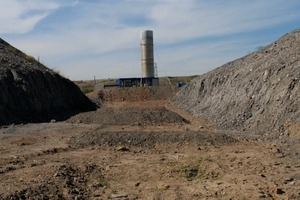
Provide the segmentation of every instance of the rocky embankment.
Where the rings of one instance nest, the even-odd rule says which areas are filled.
[[[205,116],[213,120],[218,127],[223,129],[240,130],[251,130],[268,131],[286,133],[293,132],[297,134],[299,129],[300,115],[299,104],[300,106],[300,30],[296,30],[285,35],[275,42],[251,54],[234,61],[226,64],[195,79],[183,89],[179,93],[174,100],[175,105],[197,116]]]
[[[13,47],[0,38],[0,121],[0,125],[15,123],[34,122],[38,122],[47,121],[53,119],[60,120],[81,112],[95,110],[96,106],[85,96],[81,92],[79,88],[69,80],[49,69],[37,61],[32,57],[25,54]]]

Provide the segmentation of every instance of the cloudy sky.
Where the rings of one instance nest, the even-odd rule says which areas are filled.
[[[141,30],[154,30],[155,62],[157,63],[159,76],[169,76],[201,74],[247,54],[262,46],[269,44],[288,32],[300,27],[300,0],[294,0],[143,0],[0,0],[0,37],[24,52],[37,58],[50,68],[54,68],[72,80],[84,80],[97,78],[137,77],[141,75],[139,38]]]

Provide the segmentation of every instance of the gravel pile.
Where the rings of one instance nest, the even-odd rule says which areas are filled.
[[[287,134],[292,131],[296,133],[299,129],[300,115],[299,104],[300,106],[300,30],[296,30],[285,35],[275,42],[251,54],[234,61],[226,64],[195,79],[180,91],[172,102],[177,106],[197,116],[204,116],[212,119],[219,128],[227,130],[249,130],[278,132]]]
[[[147,109],[128,108],[116,110],[112,108],[103,107],[96,112],[90,112],[82,113],[78,115],[74,116],[67,120],[67,122],[74,123],[96,124],[109,125],[136,125],[140,126],[145,125],[150,125],[154,126],[163,125],[168,125],[172,124],[175,125],[186,124],[191,123],[179,115],[164,108],[145,108]]]

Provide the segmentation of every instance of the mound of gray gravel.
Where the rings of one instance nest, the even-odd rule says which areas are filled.
[[[0,125],[15,123],[37,122],[48,121],[52,119],[61,120],[69,117],[80,112],[95,110],[96,106],[85,96],[81,92],[79,88],[69,80],[49,69],[37,61],[32,57],[27,55],[16,49],[0,38]]]
[[[216,133],[201,132],[185,131],[186,132],[179,131],[175,132],[157,131],[147,132],[125,131],[119,131],[113,132],[107,131],[103,131],[100,128],[95,130],[78,135],[70,139],[70,145],[73,147],[79,148],[86,147],[92,145],[124,146],[129,147],[137,147],[154,148],[158,144],[164,144],[169,143],[176,144],[180,146],[190,143],[195,143],[198,145],[227,145],[232,143],[237,142],[237,140],[225,134],[216,132]]]
[[[300,119],[300,32],[299,29],[285,35],[275,42],[251,54],[234,61],[226,64],[195,79],[178,93],[173,102],[177,106],[197,116],[203,116],[212,119],[219,128],[230,130],[250,130],[283,132],[287,133],[289,128],[299,123]]]

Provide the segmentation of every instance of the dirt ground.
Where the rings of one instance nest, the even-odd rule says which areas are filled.
[[[205,119],[195,118],[188,114],[171,106],[164,100],[150,100],[134,102],[108,102],[97,111],[79,114],[64,122],[57,122],[38,124],[12,125],[0,128],[0,199],[131,199],[279,199],[300,199],[300,165],[298,136],[277,136],[271,137],[244,132],[218,131]]]

